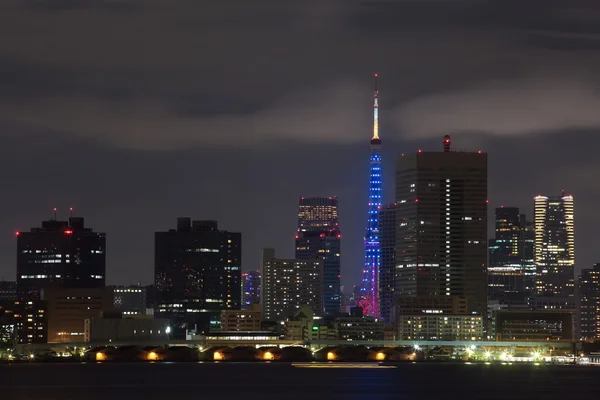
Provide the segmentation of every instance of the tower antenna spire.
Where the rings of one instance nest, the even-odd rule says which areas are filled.
[[[374,102],[373,107],[374,111],[373,128],[373,136],[372,140],[380,140],[379,136],[378,115],[378,73],[374,73]]]

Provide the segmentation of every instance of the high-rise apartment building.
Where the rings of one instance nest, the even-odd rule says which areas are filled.
[[[260,284],[261,278],[260,271],[250,271],[242,274],[242,309],[247,310],[252,310],[254,306],[260,303]]]
[[[172,330],[174,338],[184,338],[186,330],[208,331],[211,327],[216,329],[220,324],[220,311],[228,309],[241,309],[241,234],[219,230],[216,221],[193,221],[189,218],[177,218],[177,229],[155,233],[155,278],[157,302],[155,313],[158,318],[169,318],[173,324]]]
[[[582,340],[600,340],[600,264],[594,264],[591,269],[583,269],[580,274],[579,281],[579,310],[580,334]]]
[[[574,203],[573,196],[567,195],[563,192],[561,196],[556,197],[536,196],[534,200],[535,258],[537,273],[537,297],[558,297],[565,298],[574,296],[574,268],[575,264],[574,231]]]
[[[380,210],[379,217],[380,249],[381,256],[380,263],[379,281],[380,317],[387,323],[392,323],[393,318],[395,287],[396,255],[395,251],[396,245],[396,204],[385,206]]]
[[[72,217],[67,221],[51,220],[42,222],[42,227],[33,228],[28,232],[17,232],[17,287],[19,298],[23,300],[35,300],[40,299],[41,290],[46,287],[71,288],[100,288],[105,286],[106,266],[106,234],[97,232],[84,226],[84,217]]]
[[[296,249],[295,258],[299,260],[314,260],[318,258],[323,260],[323,270],[324,281],[323,294],[325,313],[332,315],[339,313],[341,305],[340,277],[341,271],[341,237],[338,218],[338,201],[336,197],[314,198],[307,198],[301,197],[299,201],[298,220],[298,230],[296,238]]]
[[[261,303],[264,320],[273,321],[281,321],[292,315],[302,306],[308,306],[317,315],[322,315],[324,311],[323,300],[323,259],[318,258],[310,260],[288,259],[282,259],[276,258],[274,249],[263,249],[261,279]]]
[[[495,209],[495,238],[489,240],[488,292],[489,299],[510,302],[515,302],[525,305],[529,297],[534,294],[533,284],[535,275],[535,267],[533,263],[533,237],[530,223],[526,219],[525,215],[520,213],[519,209],[514,207],[501,207]]]
[[[450,139],[447,135],[444,139],[444,152],[420,152],[403,155],[397,159],[396,174],[396,208],[398,225],[396,233],[396,296],[421,298],[455,296],[467,299],[467,313],[485,316],[487,300],[487,154],[482,152],[450,152]]]

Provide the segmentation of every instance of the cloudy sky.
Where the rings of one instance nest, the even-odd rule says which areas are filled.
[[[530,215],[534,194],[557,195],[563,189],[575,195],[577,263],[582,268],[600,260],[596,240],[600,218],[598,177],[600,141],[600,6],[585,0],[256,0],[4,0],[0,1],[0,168],[2,217],[0,221],[0,278],[15,279],[15,231],[31,228],[50,216],[54,206],[64,218],[70,206],[93,227],[108,234],[108,279],[109,283],[153,282],[153,232],[174,227],[176,216],[218,220],[222,228],[243,233],[244,269],[258,269],[261,247],[275,247],[281,256],[292,256],[298,196],[338,195],[343,239],[343,283],[350,285],[359,282],[362,259],[361,241],[365,222],[373,72],[379,72],[386,201],[393,202],[394,157],[403,152],[439,148],[442,135],[452,134],[454,147],[489,151],[490,206],[517,206]]]

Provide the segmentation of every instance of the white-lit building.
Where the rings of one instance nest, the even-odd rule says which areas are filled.
[[[453,315],[438,313],[440,314],[430,313],[432,314],[406,315],[399,316],[397,321],[398,331],[397,340],[433,340],[454,341],[483,340],[483,318],[477,315]]]
[[[567,195],[563,192],[561,196],[556,197],[538,196],[534,198],[535,261],[537,273],[536,283],[537,296],[552,297],[574,297],[574,273],[575,259],[574,236],[574,203],[573,196]]]

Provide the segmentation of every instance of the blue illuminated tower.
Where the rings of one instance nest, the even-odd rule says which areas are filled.
[[[363,315],[379,318],[380,314],[379,289],[379,277],[381,258],[379,223],[379,215],[382,204],[381,149],[382,142],[379,137],[378,128],[378,89],[377,82],[378,74],[375,75],[373,136],[370,142],[371,151],[370,164],[370,175],[368,209],[368,219],[364,241],[365,249],[365,265],[362,285],[361,290],[361,300],[359,304],[363,309]]]

